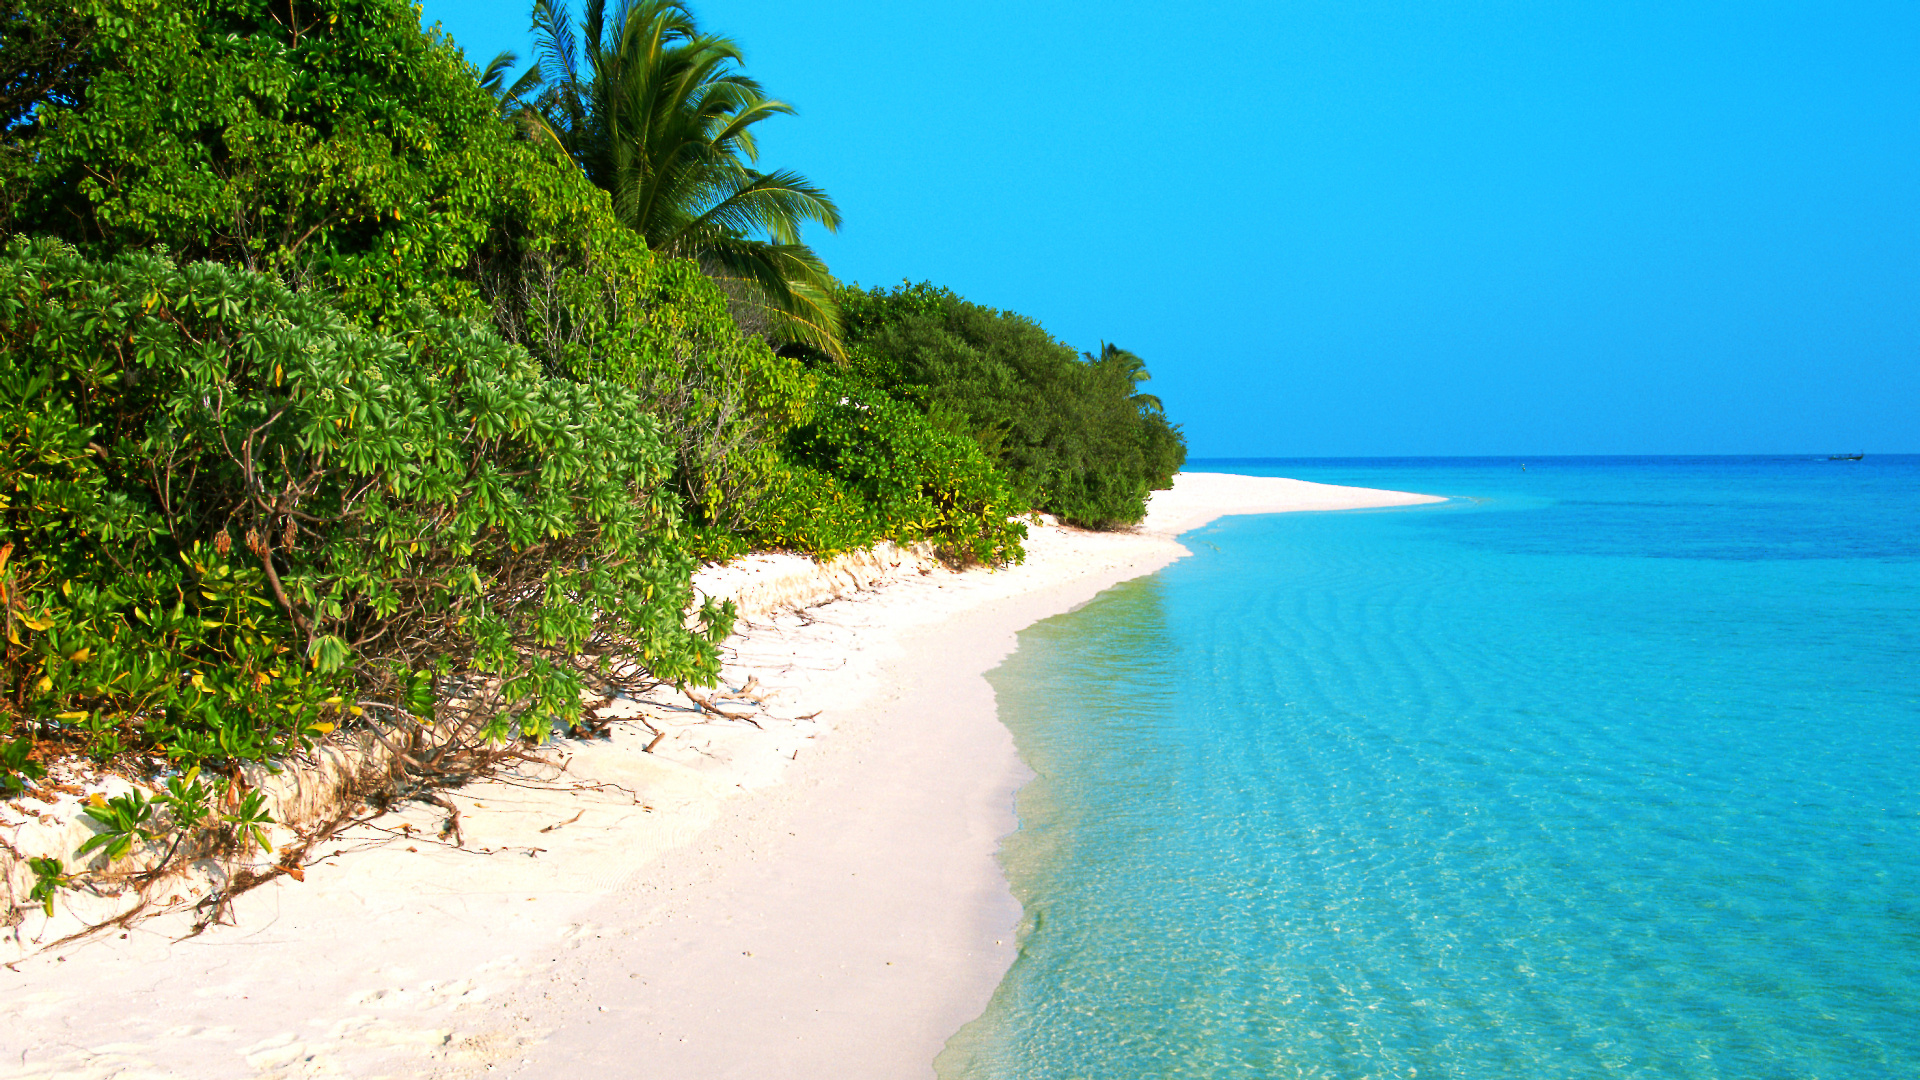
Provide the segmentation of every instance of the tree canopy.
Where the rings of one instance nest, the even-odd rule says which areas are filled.
[[[842,216],[829,195],[794,170],[759,171],[755,126],[774,116],[792,114],[792,106],[768,97],[759,84],[742,72],[743,54],[732,40],[700,31],[689,9],[677,0],[626,0],[609,12],[604,0],[587,0],[577,28],[566,6],[538,0],[532,13],[539,44],[538,79],[546,85],[524,114],[533,133],[565,149],[595,184],[612,194],[615,215],[657,251],[694,258],[734,296],[736,316],[747,324],[840,356],[839,318],[832,294],[832,275],[800,236],[807,223],[837,230]],[[528,90],[505,95],[525,101]]]
[[[1140,357],[1110,344],[1084,358],[1027,317],[970,303],[951,291],[924,283],[887,290],[848,290],[841,296],[855,368],[869,381],[915,403],[940,426],[968,433],[1010,476],[1028,504],[1078,524],[1105,529],[1136,522],[1143,516],[1149,490],[1169,487],[1185,456],[1184,442],[1156,397],[1138,391],[1150,375]]]

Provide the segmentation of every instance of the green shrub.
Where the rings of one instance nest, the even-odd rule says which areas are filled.
[[[741,334],[733,322],[725,294],[690,261],[659,258],[648,252],[637,235],[611,225],[586,231],[569,263],[552,263],[543,254],[525,253],[516,272],[541,287],[515,290],[528,296],[524,321],[503,320],[549,369],[580,380],[607,379],[634,389],[676,453],[676,474],[689,514],[704,535],[736,534],[781,473],[778,447],[787,432],[806,417],[815,393],[814,379],[800,361],[776,354],[762,339]]]
[[[0,262],[0,508],[9,545],[4,670],[9,721],[102,755],[151,748],[186,763],[255,760],[278,756],[367,709],[384,722],[447,715],[450,687],[475,703],[489,684],[500,708],[484,710],[485,738],[538,734],[578,716],[582,670],[609,656],[632,657],[665,681],[710,683],[731,614],[710,606],[697,633],[683,626],[692,561],[679,544],[670,452],[632,390],[606,380],[555,379],[483,326],[425,311],[409,315],[414,331],[388,336],[354,327],[313,294],[296,294],[261,274],[136,254],[100,263],[49,242],[11,242]]]
[[[830,370],[820,374],[820,398],[810,422],[794,431],[787,446],[795,467],[768,502],[754,533],[768,543],[826,553],[858,547],[883,539],[905,542],[930,538],[954,561],[996,564],[1023,558],[1024,525],[1010,519],[1020,511],[1013,489],[970,438],[935,427],[922,413],[851,373]]]
[[[1030,319],[969,303],[950,291],[922,283],[887,290],[847,290],[840,299],[855,367],[867,380],[916,405],[937,427],[968,434],[1013,481],[1022,509],[1038,508],[1087,527],[1110,528],[1140,520],[1149,490],[1168,487],[1185,458],[1184,442],[1177,427],[1168,422],[1158,400],[1137,390],[1149,375],[1137,356],[1109,345],[1097,356],[1079,356]]]
[[[771,495],[757,506],[739,541],[745,546],[798,551],[824,559],[846,552],[862,549],[892,537],[906,543],[926,538],[906,530],[892,530],[866,498],[836,476],[802,463],[784,462]]]

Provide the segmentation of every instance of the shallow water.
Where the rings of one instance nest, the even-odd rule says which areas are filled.
[[[984,1016],[957,1036],[938,1064],[945,1078],[1322,1077],[1888,1077],[1920,1072],[1920,459],[1761,459],[1480,461],[1197,463],[1193,466],[1453,495],[1447,504],[1403,510],[1229,518],[1185,537],[1195,556],[1031,629],[993,680],[1005,719],[1039,778],[1023,791],[1004,861],[1028,915],[1019,958]]]

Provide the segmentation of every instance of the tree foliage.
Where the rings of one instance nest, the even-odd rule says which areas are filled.
[[[90,75],[91,23],[64,7],[10,6],[0,12],[0,132],[6,132],[28,119],[41,102],[71,103]]]
[[[1014,489],[970,438],[935,426],[922,413],[852,372],[832,371],[822,376],[822,401],[809,422],[789,436],[790,470],[777,495],[755,516],[753,537],[763,543],[826,552],[860,548],[879,540],[933,540],[951,562],[999,564],[1023,558],[1024,526],[1011,519],[1021,511]]]
[[[398,0],[193,0],[175,5],[146,0],[79,0],[71,16],[92,39],[92,79],[69,97],[43,97],[32,119],[7,134],[0,184],[10,208],[0,230],[52,234],[96,256],[157,245],[184,259],[213,259],[280,276],[297,288],[322,291],[344,315],[370,326],[405,331],[423,311],[491,319],[506,341],[524,346],[553,374],[618,380],[640,392],[643,411],[667,423],[678,463],[677,482],[693,515],[724,528],[768,491],[777,443],[808,409],[813,385],[803,368],[735,325],[726,294],[690,260],[663,257],[614,217],[609,200],[566,157],[519,138],[457,48],[419,28],[417,10]],[[68,12],[66,4],[33,0],[30,11]]]
[[[280,754],[364,709],[389,722],[457,718],[490,736],[535,735],[578,716],[583,673],[602,657],[632,658],[666,681],[710,682],[730,616],[710,606],[699,632],[685,628],[691,559],[677,543],[671,455],[632,390],[610,381],[553,378],[483,326],[423,311],[415,331],[393,336],[355,328],[315,296],[295,294],[265,276],[203,262],[183,266],[146,254],[94,262],[53,244],[14,242],[0,261],[1,506],[8,543],[4,711],[42,736],[75,739],[97,755],[150,747],[187,762],[253,760]],[[469,707],[452,707],[449,680],[461,680]]]
[[[539,76],[547,85],[523,115],[536,136],[564,148],[595,184],[611,193],[616,216],[657,251],[695,259],[728,288],[741,321],[765,325],[778,340],[798,341],[840,356],[839,319],[830,272],[800,236],[805,223],[837,230],[842,217],[829,195],[794,170],[758,171],[755,126],[776,115],[792,114],[792,106],[767,97],[759,84],[741,72],[742,54],[734,41],[700,31],[689,9],[678,0],[623,0],[610,13],[604,0],[586,0],[577,28],[565,4],[537,0],[532,17],[539,41]],[[526,92],[502,91],[503,100],[527,100]]]
[[[409,5],[375,0],[268,3],[263,0],[82,0],[74,4],[28,3],[31,12],[67,11],[87,38],[91,76],[83,88],[39,101],[33,118],[8,133],[9,230],[57,235],[96,255],[160,243],[182,258],[221,260],[334,291],[345,311],[379,319],[404,311],[419,296],[448,311],[478,309],[479,295],[461,271],[514,200],[501,183],[517,173],[484,164],[508,142],[459,52],[422,33]]]
[[[951,291],[924,283],[887,290],[846,290],[841,299],[854,366],[867,380],[918,406],[936,425],[970,435],[1011,478],[1025,504],[1087,527],[1109,528],[1140,521],[1149,491],[1168,487],[1185,458],[1184,441],[1156,398],[1138,389],[1150,377],[1141,358],[1109,344],[1098,354],[1081,356],[1026,317],[969,303]]]

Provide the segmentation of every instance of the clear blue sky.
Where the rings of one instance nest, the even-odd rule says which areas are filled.
[[[695,0],[702,26],[741,42],[751,74],[801,113],[765,124],[763,165],[798,169],[834,194],[848,221],[841,234],[809,237],[840,278],[868,285],[928,279],[988,305],[1022,311],[1083,350],[1108,340],[1141,354],[1196,456],[1920,451],[1920,3],[1839,2],[1250,0],[1239,3],[783,3]],[[504,47],[530,55],[526,2],[428,0],[425,7],[480,64]]]

